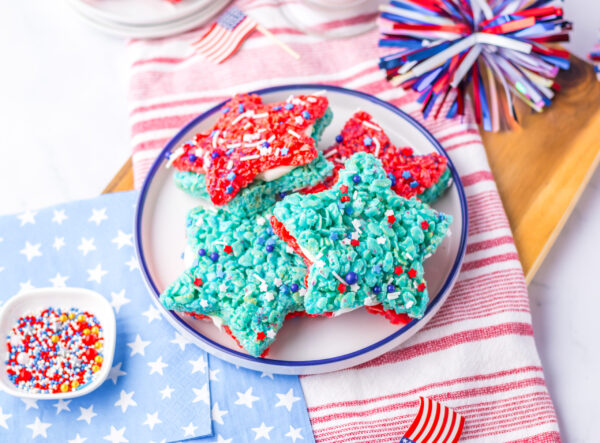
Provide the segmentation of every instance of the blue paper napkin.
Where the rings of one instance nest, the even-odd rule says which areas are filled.
[[[0,303],[25,288],[48,286],[77,286],[97,290],[111,301],[117,315],[117,346],[111,377],[95,392],[82,398],[64,401],[23,401],[0,393],[0,441],[120,442],[179,441],[200,437],[199,442],[240,442],[247,441],[314,442],[302,389],[298,377],[266,374],[243,369],[208,355],[179,335],[162,317],[150,298],[139,271],[133,250],[132,223],[137,192],[125,192],[0,218]]]
[[[184,340],[162,317],[149,296],[138,269],[133,247],[132,226],[133,214],[137,193],[124,193],[13,216],[0,217],[0,288],[0,300],[4,301],[21,290],[32,287],[65,286],[84,287],[98,291],[111,302],[117,317],[117,343],[111,374],[101,387],[89,395],[66,401],[25,401],[0,393],[0,441],[25,442],[46,440],[54,442],[81,441],[126,442],[170,441],[212,435],[210,412],[209,375],[207,354]]]

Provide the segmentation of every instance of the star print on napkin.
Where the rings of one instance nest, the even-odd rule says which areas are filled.
[[[19,399],[0,392],[0,441],[89,443],[94,442],[162,442],[194,439],[203,442],[253,441],[263,422],[271,441],[306,442],[314,441],[298,377],[275,375],[245,370],[208,355],[190,342],[188,338],[171,327],[152,300],[143,282],[131,243],[131,228],[137,192],[126,192],[0,218],[0,304],[19,291],[37,287],[69,285],[97,290],[111,302],[117,318],[117,339],[115,357],[106,381],[93,393],[74,399],[44,401],[32,399]],[[28,243],[39,252],[28,261],[27,256],[19,252]],[[235,403],[241,394],[251,394],[251,407]],[[83,238],[96,248],[80,248]]]
[[[417,318],[422,316],[427,305],[428,295],[422,264],[425,258],[434,252],[447,233],[452,217],[437,212],[417,199],[404,199],[389,188],[391,184],[379,160],[372,155],[362,152],[353,155],[346,163],[332,189],[309,195],[294,194],[277,203],[273,212],[272,224],[279,236],[303,256],[309,267],[307,278],[307,292],[304,299],[306,313],[321,314],[367,306],[383,305],[383,309]]]
[[[241,346],[254,356],[260,356],[273,341],[287,314],[302,310],[302,295],[305,291],[303,281],[306,270],[303,260],[275,235],[268,221],[270,215],[264,214],[249,218],[240,218],[224,210],[212,211],[202,208],[196,208],[189,212],[187,235],[188,248],[186,255],[192,263],[190,268],[162,294],[160,300],[168,309],[218,317]]]
[[[328,180],[329,184],[333,184],[339,170],[343,167],[344,161],[359,152],[368,152],[381,160],[383,167],[392,183],[392,189],[405,198],[416,196],[422,201],[430,203],[438,199],[448,186],[451,175],[447,165],[447,158],[437,153],[432,153],[424,155],[416,155],[410,147],[398,147],[392,144],[388,136],[378,123],[373,120],[369,113],[362,111],[358,111],[346,122],[340,133],[336,138],[336,143],[324,152],[324,156],[335,163],[335,174]]]
[[[258,95],[239,94],[225,104],[218,119],[211,132],[197,134],[194,140],[188,141],[169,154],[169,164],[173,163],[176,169],[206,174],[206,187],[213,203],[217,205],[223,205],[229,202],[244,188],[254,181],[260,173],[284,167],[293,167],[307,164],[317,157],[318,152],[315,146],[315,139],[320,138],[320,133],[331,119],[327,98],[322,96],[311,96],[299,95],[281,103],[264,104]],[[319,131],[315,137],[311,137],[313,130]],[[326,116],[327,122],[318,121]]]

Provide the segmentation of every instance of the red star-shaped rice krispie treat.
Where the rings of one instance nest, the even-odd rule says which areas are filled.
[[[415,155],[412,149],[408,147],[397,147],[391,143],[390,139],[381,127],[373,121],[371,115],[363,111],[357,111],[345,124],[334,145],[324,152],[324,156],[336,165],[334,174],[324,183],[325,187],[335,183],[339,169],[344,168],[344,161],[357,152],[365,152],[373,154],[380,159],[396,193],[406,198],[416,196],[428,204],[437,198],[447,186],[450,174],[447,168],[447,158],[437,153],[433,153],[425,155]]]
[[[206,187],[213,203],[217,205],[224,205],[234,198],[239,191],[250,184],[254,179],[272,180],[282,176],[297,166],[308,164],[317,157],[318,152],[315,146],[315,139],[311,137],[313,129],[317,130],[321,119],[328,111],[328,100],[325,96],[309,95],[290,96],[285,102],[268,104],[263,104],[260,96],[256,95],[240,94],[235,96],[223,106],[220,116],[210,133],[198,133],[194,140],[186,143],[171,154],[169,160],[177,169],[206,174]]]

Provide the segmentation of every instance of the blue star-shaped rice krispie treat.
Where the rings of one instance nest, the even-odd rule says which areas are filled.
[[[299,166],[280,178],[272,181],[256,181],[239,192],[234,199],[222,208],[240,217],[250,217],[269,209],[279,200],[283,198],[287,193],[312,186],[320,182],[333,172],[333,164],[326,160],[320,153],[317,158],[307,165]],[[191,171],[176,171],[175,176],[175,184],[185,192],[201,200],[210,205],[210,197],[206,189],[206,182],[204,174]]]
[[[339,313],[365,306],[382,305],[384,309],[418,318],[422,316],[427,306],[428,295],[422,262],[434,252],[445,236],[452,219],[449,215],[439,213],[415,198],[405,199],[394,192],[379,159],[370,154],[362,152],[353,155],[346,163],[336,183],[331,189],[315,194],[306,195],[292,194],[276,204],[271,221],[276,233],[302,256],[309,267],[306,280],[307,290],[304,300],[305,311],[309,314]]]
[[[268,221],[270,214],[264,214],[252,217],[240,217],[221,209],[214,211],[203,208],[196,208],[189,212],[187,223],[188,258],[191,254],[191,266],[161,294],[160,300],[165,307],[172,310],[212,317],[216,323],[222,322],[227,330],[250,355],[261,356],[275,338],[276,333],[281,327],[286,315],[303,309],[304,280],[306,267],[302,259],[275,235]]]

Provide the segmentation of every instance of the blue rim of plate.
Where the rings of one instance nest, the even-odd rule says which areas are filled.
[[[468,212],[465,192],[459,175],[452,161],[446,152],[432,134],[413,118],[395,106],[371,95],[363,92],[325,84],[290,84],[260,89],[248,93],[260,95],[289,90],[305,90],[309,89],[330,91],[354,96],[369,101],[390,111],[407,121],[422,133],[440,154],[447,158],[452,177],[458,193],[463,221],[459,250],[449,274],[434,300],[428,305],[422,319],[414,319],[394,333],[375,343],[356,351],[327,359],[294,361],[259,358],[220,344],[203,335],[188,324],[173,311],[163,309],[180,325],[206,344],[235,357],[261,364],[290,367],[317,366],[335,363],[354,358],[372,351],[395,339],[412,328],[420,322],[444,299],[445,293],[449,291],[458,273],[465,254],[468,228]],[[141,227],[144,205],[149,188],[156,173],[162,165],[165,158],[165,154],[177,146],[185,134],[202,121],[219,111],[228,100],[225,100],[196,117],[181,129],[165,146],[153,164],[142,186],[136,209],[135,228],[135,248],[144,279],[158,301],[160,293],[150,275],[140,242],[141,234]]]

